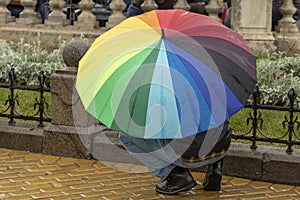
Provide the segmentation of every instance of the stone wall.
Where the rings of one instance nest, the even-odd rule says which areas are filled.
[[[110,6],[112,13],[109,17],[105,27],[100,27],[95,15],[92,14],[92,9],[95,9],[95,5],[92,0],[81,0],[79,5],[82,9],[82,14],[78,16],[78,20],[71,23],[61,11],[64,6],[64,1],[60,0],[50,0],[50,7],[54,9],[49,17],[42,23],[41,17],[32,10],[35,4],[33,0],[21,0],[20,3],[25,7],[19,18],[12,17],[5,7],[9,1],[2,0],[0,3],[0,38],[8,40],[18,41],[20,37],[24,37],[25,41],[32,42],[36,41],[36,36],[40,34],[41,46],[48,49],[55,48],[61,40],[69,41],[73,39],[80,39],[83,35],[86,40],[90,42],[100,35],[126,18],[122,12],[126,6],[123,0],[113,0]],[[271,31],[272,7],[272,0],[263,0],[257,1],[254,5],[253,0],[232,0],[231,21],[231,28],[243,36],[256,55],[266,52],[285,51],[291,54],[296,54],[300,52],[300,35],[292,17],[296,10],[291,0],[285,0],[282,9],[283,17],[275,31]],[[218,15],[222,8],[221,4],[222,0],[210,0],[209,4],[205,8],[209,15],[216,20],[221,21]],[[178,0],[174,8],[189,10],[194,7],[187,4],[185,0]],[[157,8],[154,1],[149,1],[152,3],[140,6],[145,10],[152,10]]]

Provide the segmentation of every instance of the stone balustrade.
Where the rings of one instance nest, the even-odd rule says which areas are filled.
[[[20,36],[28,40],[26,41],[33,42],[37,39],[33,36],[39,35],[42,42],[42,47],[49,48],[55,48],[61,39],[68,40],[81,38],[83,37],[91,42],[97,37],[122,21],[126,18],[123,12],[127,7],[123,0],[114,0],[108,5],[100,4],[96,3],[92,0],[82,0],[77,4],[71,4],[69,0],[51,0],[44,5],[43,10],[51,9],[50,15],[44,18],[35,10],[37,0],[0,0],[0,38],[8,40],[19,40]],[[242,35],[248,44],[256,54],[266,53],[266,51],[273,52],[277,50],[284,51],[293,54],[300,52],[300,35],[292,17],[296,10],[293,4],[293,0],[285,0],[279,11],[283,16],[279,22],[275,30],[271,30],[272,26],[272,0],[260,0],[253,4],[252,0],[231,0],[232,4],[231,13],[231,28]],[[210,0],[205,9],[209,16],[220,22],[219,14],[222,9],[223,0]],[[154,0],[145,0],[141,7],[145,11],[157,9],[158,7]],[[192,6],[188,4],[186,0],[177,0],[176,4],[172,8],[179,9],[191,10]],[[68,7],[69,15],[65,14]],[[80,15],[76,16],[79,11]],[[77,9],[78,7],[82,10]]]

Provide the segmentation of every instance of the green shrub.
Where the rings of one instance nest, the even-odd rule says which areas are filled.
[[[19,42],[8,42],[4,40],[0,40],[0,57],[1,61],[0,66],[0,83],[7,83],[9,80],[9,75],[8,71],[13,67],[16,73],[19,85],[38,85],[38,80],[37,76],[40,71],[43,70],[48,78],[57,69],[61,68],[65,66],[62,56],[62,52],[65,45],[65,41],[61,41],[58,46],[58,48],[50,52],[40,47],[40,41],[39,36],[34,44],[30,44],[25,42],[22,37]],[[49,79],[47,79],[46,85],[49,86]]]
[[[292,56],[287,56],[283,53],[274,53],[257,59],[257,73],[258,85],[262,94],[260,103],[265,104],[270,104],[274,105],[288,103],[288,91],[293,88],[298,96],[295,102],[297,107],[300,108],[300,55]]]

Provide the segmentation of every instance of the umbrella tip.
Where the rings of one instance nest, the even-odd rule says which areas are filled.
[[[165,38],[164,29],[162,27],[161,30],[162,38]]]

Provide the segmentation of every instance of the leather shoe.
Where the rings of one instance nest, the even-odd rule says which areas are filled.
[[[223,159],[220,160],[212,164],[210,164],[208,165],[208,169],[205,176],[203,183],[203,190],[208,191],[220,191],[221,187],[222,175],[223,163]]]
[[[160,183],[156,185],[156,189],[155,189],[158,193],[170,195],[178,194],[180,192],[184,192],[189,190],[198,184],[196,182],[190,173],[188,169],[177,167],[175,167],[171,172],[167,178],[166,182]]]

